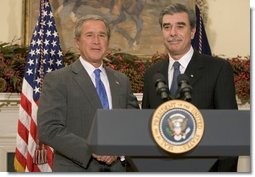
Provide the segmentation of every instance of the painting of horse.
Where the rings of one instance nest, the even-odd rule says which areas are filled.
[[[158,21],[160,11],[174,0],[50,0],[58,31],[60,38],[61,46],[64,51],[70,50],[75,51],[73,43],[73,31],[76,20],[83,15],[92,14],[97,14],[106,18],[110,23],[112,31],[112,35],[110,43],[110,48],[121,50],[121,51],[139,55],[151,55],[158,51],[163,52],[164,48],[162,40],[161,30]],[[31,22],[31,28],[35,28],[32,24],[35,24],[37,19],[39,6],[38,1],[28,0],[30,4],[30,7],[35,9],[29,9],[32,14],[29,16],[35,19],[30,19]],[[189,0],[182,0],[188,2]]]

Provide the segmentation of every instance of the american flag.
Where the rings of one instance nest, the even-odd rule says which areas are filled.
[[[210,47],[206,33],[204,26],[203,20],[201,15],[199,7],[196,4],[195,8],[196,12],[196,31],[193,41],[192,39],[192,44],[193,48],[197,50],[200,53],[204,54],[211,55],[211,51]]]
[[[17,142],[15,153],[14,166],[17,172],[48,172],[52,171],[53,150],[48,146],[40,143],[37,134],[37,117],[38,103],[40,96],[41,88],[44,76],[48,73],[64,66],[63,54],[60,47],[58,34],[56,29],[55,22],[49,1],[50,0],[40,0],[40,14],[31,40],[29,52],[26,60],[26,64],[22,88],[18,123]]]

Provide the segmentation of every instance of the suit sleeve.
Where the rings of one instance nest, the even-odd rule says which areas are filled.
[[[57,152],[62,154],[75,163],[85,168],[86,168],[91,156],[87,143],[85,139],[75,134],[66,128],[66,124],[67,106],[67,91],[63,81],[61,79],[61,75],[58,71],[57,73],[50,73],[46,75],[43,86],[38,109],[38,133],[39,139],[42,143],[47,144],[57,151]]]
[[[128,100],[127,104],[127,108],[130,109],[139,109],[139,104],[137,99],[135,95],[133,94],[130,81],[127,77],[127,91],[128,89],[127,96]]]
[[[150,82],[153,82],[149,80],[150,76],[150,72],[147,71],[144,76],[144,81],[143,94],[142,105],[142,109],[150,109],[152,108],[150,104],[150,89],[153,89],[150,86]]]
[[[235,89],[233,71],[231,66],[228,62],[224,60],[222,63],[219,73],[216,85],[214,98],[215,106],[216,109],[237,109],[237,104],[235,94],[236,96]]]

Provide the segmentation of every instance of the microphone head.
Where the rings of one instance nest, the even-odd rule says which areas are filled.
[[[157,73],[153,76],[153,82],[156,90],[157,96],[158,94],[163,101],[168,101],[171,97],[169,95],[169,89],[166,83],[165,77],[160,73],[159,72]]]
[[[192,98],[191,96],[192,88],[190,84],[189,86],[189,79],[187,75],[185,74],[182,74],[178,75],[177,82],[178,80],[178,88],[179,98],[181,98],[183,100],[188,101],[190,102]]]
[[[165,77],[160,73],[156,73],[153,77],[153,82],[155,85],[156,86],[158,82],[162,82],[166,83]]]

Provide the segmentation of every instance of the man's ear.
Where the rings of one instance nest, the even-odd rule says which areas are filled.
[[[195,26],[192,30],[191,28],[191,39],[194,39],[195,33],[196,31],[196,27]]]
[[[74,45],[78,50],[80,45],[78,44],[80,43],[79,39],[75,38],[74,39]]]

